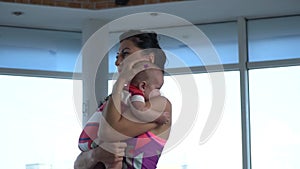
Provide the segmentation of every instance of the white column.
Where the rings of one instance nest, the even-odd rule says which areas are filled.
[[[96,20],[87,20],[84,24],[82,30],[82,39],[83,45],[82,52],[82,68],[83,90],[83,125],[96,110],[100,101],[107,96],[108,86],[108,58],[109,34],[107,29],[104,25],[108,22],[101,20]]]

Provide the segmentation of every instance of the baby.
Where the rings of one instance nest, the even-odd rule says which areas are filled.
[[[170,112],[152,111],[148,111],[151,107],[151,101],[148,100],[153,97],[160,96],[160,89],[163,84],[163,71],[154,64],[148,61],[143,61],[135,64],[134,66],[143,66],[145,69],[135,75],[131,81],[127,90],[124,88],[122,95],[122,100],[123,108],[129,108],[130,111],[126,111],[132,114],[129,116],[125,113],[121,115],[127,118],[134,116],[139,122],[143,123],[154,122],[160,125],[167,123],[170,119]],[[90,120],[81,134],[79,140],[79,147],[81,151],[88,151],[88,150],[96,147],[102,143],[101,138],[98,137],[99,133],[96,136],[89,133],[97,133],[95,130],[99,132],[99,127],[100,117],[105,105],[104,103],[98,110],[99,113],[96,113]],[[110,165],[105,164],[106,168],[114,169],[118,169],[122,168],[122,162],[118,162]]]

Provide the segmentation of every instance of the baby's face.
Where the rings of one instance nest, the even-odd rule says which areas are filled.
[[[145,95],[145,99],[147,100],[152,97],[159,96],[161,95],[160,90],[160,89],[162,86],[164,82],[163,75],[162,71],[160,70],[152,70],[151,72],[153,73],[151,79],[150,78],[145,88],[145,92],[144,90]]]

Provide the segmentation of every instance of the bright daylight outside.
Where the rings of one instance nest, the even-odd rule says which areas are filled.
[[[81,124],[74,107],[73,96],[73,80],[45,78],[10,76],[0,75],[0,82],[1,86],[0,91],[1,95],[0,99],[1,105],[0,126],[2,151],[1,156],[1,168],[14,169],[33,169],[37,168],[44,169],[72,169],[74,160],[80,151],[77,146],[78,138],[81,131]]]
[[[81,131],[81,125],[74,108],[72,80],[45,78],[10,76],[0,75],[1,90],[1,130],[2,136],[1,144],[3,145],[1,158],[3,159],[1,164],[3,168],[18,169],[26,169],[37,165],[46,169],[72,169],[74,160],[79,153],[77,146],[78,137]],[[281,68],[251,71],[250,76],[252,134],[253,162],[253,167],[263,169],[267,164],[274,163],[273,168],[286,168],[295,169],[299,167],[296,158],[299,154],[300,130],[297,122],[299,109],[297,105],[300,93],[299,67]],[[191,130],[179,144],[163,153],[158,168],[163,169],[203,168],[216,169],[221,167],[238,169],[242,167],[241,152],[241,140],[239,86],[239,72],[225,72],[226,86],[226,100],[223,117],[214,135],[203,145],[199,145],[200,134],[211,104],[211,88],[208,74],[198,74],[194,76],[199,86],[198,91],[200,99],[199,113]],[[164,95],[169,97],[173,105],[174,112],[173,123],[175,123],[180,113],[190,113],[176,111],[181,109],[180,89],[173,77],[167,76],[162,91]],[[265,97],[261,97],[261,93],[265,93]],[[113,86],[111,80],[109,86]]]

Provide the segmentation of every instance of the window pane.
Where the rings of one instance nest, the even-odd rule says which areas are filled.
[[[1,138],[2,152],[0,156],[1,160],[1,168],[17,169],[34,168],[40,167],[55,169],[72,169],[74,161],[79,152],[77,145],[78,140],[81,129],[81,124],[78,119],[74,106],[73,95],[73,81],[64,79],[37,78],[31,77],[5,76],[0,76],[0,82],[1,86],[0,91],[2,97],[0,97],[1,106],[0,123],[0,131],[3,137]]]
[[[276,60],[296,58],[300,58],[300,52],[299,48],[300,40],[300,16],[296,16],[292,17],[288,17],[268,19],[254,20],[250,20],[248,23],[248,28],[249,50],[249,61],[253,62],[258,61]]]
[[[168,150],[163,153],[158,165],[158,169],[181,169],[185,168],[192,169],[197,169],[201,168],[210,169],[218,169],[223,168],[238,169],[242,169],[242,153],[241,128],[240,103],[239,80],[239,72],[225,72],[226,94],[226,102],[222,119],[215,133],[205,144],[201,145],[199,143],[201,132],[206,121],[212,105],[212,87],[209,74],[196,74],[192,75],[195,80],[196,85],[199,89],[193,89],[192,92],[198,91],[199,108],[193,107],[198,110],[197,119],[194,121],[188,121],[186,125],[194,124],[191,130],[181,143]],[[172,104],[173,116],[172,122],[175,126],[181,113],[187,116],[191,113],[187,110],[181,110],[183,105],[182,99],[181,88],[188,84],[187,83],[182,85],[183,86],[178,85],[179,80],[184,81],[189,75],[178,75],[174,76],[166,76],[164,85],[160,91],[167,97],[168,97]],[[112,79],[109,83],[109,90],[111,91],[113,82]],[[173,134],[178,134],[178,132],[172,130]]]
[[[158,37],[161,48],[163,49],[167,56],[166,68],[174,68],[190,66],[198,66],[203,65],[203,64],[199,58],[195,53],[195,52],[182,42],[174,38],[163,35],[159,35]],[[109,55],[109,72],[116,72],[117,70],[115,64],[114,65],[116,58],[116,54],[118,51],[119,45],[117,44],[110,50]]]
[[[258,70],[250,70],[250,87],[251,119],[252,167],[254,169],[264,169],[268,168],[277,169],[281,169],[285,168],[292,169],[296,169],[300,168],[299,160],[300,152],[300,127],[299,122],[300,116],[299,114],[300,110],[299,106],[300,94],[300,66],[294,67],[274,68]]]
[[[223,168],[238,169],[242,169],[242,152],[241,127],[240,104],[239,79],[239,72],[226,72],[225,77],[226,85],[225,89],[226,97],[225,105],[222,119],[214,135],[203,145],[199,145],[199,141],[202,129],[206,121],[211,108],[213,99],[212,96],[212,86],[209,74],[194,74],[198,88],[199,102],[198,117],[194,122],[195,124],[190,132],[181,143],[169,151],[162,154],[161,159],[159,162],[159,169],[183,169],[181,168],[196,169],[202,168],[209,169],[218,169]],[[173,117],[173,126],[178,119],[179,114],[183,113],[187,115],[191,113],[184,110],[181,111],[182,103],[180,89],[176,83],[176,78],[184,78],[190,75],[177,75],[179,76],[165,77],[165,82],[162,91],[164,95],[168,97],[172,103]],[[186,125],[193,123],[191,120]],[[177,131],[173,131],[175,135]]]
[[[238,63],[238,39],[237,34],[238,36],[237,29],[237,23],[235,22],[227,22],[229,23],[210,24],[204,25],[200,25],[198,26],[205,34],[210,40],[214,46],[220,58],[222,64],[227,64]]]
[[[237,31],[237,26],[236,22],[230,22],[226,23],[213,24],[201,25],[196,26],[208,37],[210,42],[204,44],[207,46],[201,46],[200,52],[204,49],[210,48],[215,49],[219,56],[207,57],[212,59],[206,59],[204,64],[202,56],[199,57],[189,46],[180,40],[186,41],[195,46],[194,48],[198,48],[200,44],[200,40],[195,38],[200,36],[196,36],[192,34],[189,34],[191,27],[176,27],[172,28],[158,29],[158,30],[167,32],[178,31],[182,35],[181,39],[176,39],[173,37],[169,37],[165,35],[159,35],[158,37],[160,45],[165,52],[166,52],[167,58],[166,68],[193,67],[191,66],[203,66],[216,64],[220,64],[238,63]],[[116,45],[109,51],[109,72],[115,72],[116,68],[114,64],[116,54],[118,50],[118,45]],[[111,36],[115,39],[120,35],[114,32]],[[195,28],[196,29],[191,32],[195,33],[199,30]],[[199,53],[205,55],[209,55],[206,53]],[[213,57],[217,57],[218,61],[216,63],[216,58]]]
[[[115,65],[116,57],[119,49],[119,45],[117,44],[113,46],[109,52],[109,73],[117,72],[117,67]]]
[[[203,64],[199,56],[188,46],[181,41],[176,39],[172,37],[161,35],[159,39],[160,44],[162,48],[165,52],[167,56],[166,68],[175,68],[193,66],[198,66],[203,65]],[[194,39],[190,37],[189,37],[187,38]]]
[[[66,72],[73,72],[75,67],[76,62],[81,48],[81,34],[74,32],[67,32],[44,30],[31,29],[27,29],[7,27],[0,27],[0,68],[13,68],[35,70],[57,71]]]

